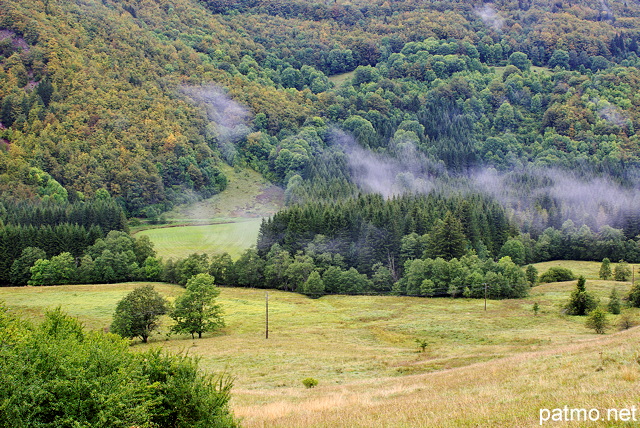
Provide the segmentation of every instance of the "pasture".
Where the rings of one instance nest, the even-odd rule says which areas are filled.
[[[205,225],[196,225],[148,229],[137,233],[136,236],[147,235],[153,243],[158,256],[166,260],[184,258],[191,254],[196,253],[218,254],[228,252],[234,260],[248,248],[256,245],[261,219],[250,219],[242,221]]]
[[[539,426],[539,409],[569,406],[601,409],[637,405],[640,399],[636,384],[640,378],[639,328],[618,332],[618,316],[608,315],[613,326],[606,335],[598,335],[584,326],[584,317],[565,316],[561,311],[576,283],[572,282],[537,285],[526,299],[489,301],[486,313],[483,300],[437,298],[433,299],[390,296],[326,296],[316,300],[292,293],[269,290],[269,339],[265,339],[265,290],[222,287],[219,301],[224,306],[226,328],[193,341],[189,336],[166,336],[168,321],[148,346],[133,342],[134,351],[160,346],[168,350],[198,356],[205,371],[228,371],[236,377],[231,406],[245,427],[382,427]],[[109,325],[116,302],[138,284],[0,288],[0,299],[24,317],[38,317],[46,307],[60,307],[81,319],[89,328],[102,329]],[[621,296],[626,295],[631,284],[588,279],[587,286],[606,305],[611,288],[616,286]],[[182,287],[156,283],[156,289],[171,300],[182,292]],[[320,381],[316,388],[306,390],[301,381],[310,376]],[[593,268],[587,263],[573,262],[576,275]],[[426,352],[420,352],[415,339],[427,340]],[[531,309],[536,301],[541,307],[537,317]],[[640,316],[638,309],[626,309],[634,318]],[[590,426],[583,423],[565,426]]]
[[[193,253],[219,254],[227,252],[235,259],[248,248],[256,245],[261,219],[272,215],[283,207],[284,193],[282,189],[269,183],[258,173],[250,169],[235,169],[227,165],[220,166],[228,179],[228,186],[224,191],[207,199],[177,207],[165,214],[169,224],[163,226],[149,227],[136,231],[135,236],[146,235],[151,239],[158,256],[166,260],[184,258]]]

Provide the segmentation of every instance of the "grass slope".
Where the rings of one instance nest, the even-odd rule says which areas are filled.
[[[236,169],[225,164],[220,167],[228,179],[227,188],[222,192],[208,199],[190,204],[179,206],[166,213],[166,217],[170,222],[181,223],[202,223],[232,221],[240,219],[253,219],[267,217],[274,214],[284,206],[284,190],[270,183],[259,173],[249,168]]]
[[[538,408],[570,406],[591,408],[628,407],[639,402],[637,383],[640,378],[638,329],[600,336],[584,327],[584,318],[562,315],[562,308],[575,285],[575,281],[536,286],[528,299],[489,301],[487,313],[483,311],[483,300],[356,296],[328,296],[315,300],[291,293],[269,290],[270,339],[264,339],[265,290],[223,288],[219,300],[224,306],[227,327],[198,341],[185,336],[165,340],[163,331],[148,345],[135,344],[135,350],[158,346],[200,357],[203,368],[216,372],[227,366],[236,378],[232,406],[245,427],[276,426],[291,427],[402,426],[538,426]],[[0,288],[0,299],[23,315],[38,316],[44,308],[59,305],[93,329],[108,327],[116,302],[137,284],[90,286]],[[613,285],[625,296],[631,284],[588,279],[587,287],[605,303]],[[180,287],[157,283],[157,290],[172,299],[183,291]],[[319,386],[307,391],[300,381],[308,376],[319,380]],[[419,353],[415,339],[427,339],[427,352]],[[535,301],[542,307],[536,318],[531,309]],[[613,324],[619,317],[609,316]],[[638,309],[631,310],[637,318]]]
[[[221,168],[228,178],[228,186],[226,190],[208,199],[191,204],[179,206],[166,214],[170,227],[149,228],[136,233],[149,236],[159,256],[165,259],[183,258],[193,253],[219,254],[227,251],[234,259],[247,249],[256,244],[262,217],[269,217],[284,206],[284,194],[282,189],[269,183],[257,172],[247,168],[238,170],[226,165]]]

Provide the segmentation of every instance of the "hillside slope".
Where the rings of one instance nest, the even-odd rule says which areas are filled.
[[[135,0],[37,1],[2,0],[0,14],[0,183],[4,196],[35,197],[38,185],[30,176],[30,167],[45,171],[70,191],[69,198],[80,198],[104,187],[134,214],[155,214],[185,200],[215,194],[227,186],[220,162],[249,165],[273,181],[290,186],[291,200],[343,197],[371,187],[349,173],[350,152],[341,147],[327,125],[335,124],[351,133],[360,145],[404,161],[409,147],[414,158],[429,161],[393,173],[389,187],[401,172],[404,187],[416,190],[408,173],[423,180],[442,173],[443,167],[455,173],[484,164],[503,170],[530,163],[614,175],[619,182],[635,182],[628,169],[638,164],[638,141],[634,131],[639,123],[637,54],[640,7],[636,2],[501,1],[490,4],[452,1],[426,2],[340,1],[328,6],[309,1],[283,2],[276,1],[174,0],[158,3]],[[326,76],[356,70],[344,88],[335,88]],[[556,71],[543,74],[529,71],[531,64]],[[494,73],[490,67],[512,66]]]

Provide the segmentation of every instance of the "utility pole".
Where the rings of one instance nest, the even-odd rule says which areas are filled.
[[[268,309],[269,304],[268,299],[269,301],[268,291],[266,291],[265,294],[265,304],[266,302],[265,311],[265,338],[268,339],[269,335],[268,317],[269,307]]]
[[[486,313],[487,309],[487,283],[484,283],[484,310]]]

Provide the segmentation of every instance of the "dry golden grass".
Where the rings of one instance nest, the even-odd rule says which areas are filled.
[[[584,318],[562,315],[562,309],[576,281],[536,286],[528,299],[489,301],[486,313],[483,300],[353,296],[328,296],[315,300],[291,293],[270,290],[270,338],[264,339],[265,290],[222,288],[219,300],[224,307],[227,326],[221,331],[196,341],[186,336],[166,338],[164,330],[149,345],[135,344],[132,349],[142,350],[157,346],[199,357],[204,371],[222,371],[225,367],[236,377],[231,406],[245,427],[539,427],[539,409],[568,406],[580,408],[621,408],[639,404],[640,363],[639,329],[598,335],[584,327]],[[95,286],[0,288],[0,298],[20,313],[31,317],[40,316],[44,308],[59,305],[97,330],[109,325],[116,302],[138,283]],[[623,297],[629,290],[629,283],[587,280],[587,287],[605,303],[614,284]],[[157,283],[156,288],[171,299],[183,291],[180,287]],[[307,390],[301,383],[306,376],[318,379],[318,386]],[[426,339],[428,343],[425,353],[419,352],[415,339]],[[536,301],[542,308],[536,317],[531,308]],[[610,316],[613,325],[619,317]],[[637,308],[629,311],[637,317]]]

